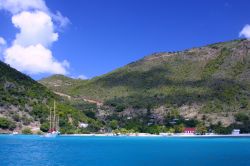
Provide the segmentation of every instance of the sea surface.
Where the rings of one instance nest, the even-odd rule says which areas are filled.
[[[153,137],[74,137],[62,136],[55,138],[45,138],[38,136],[31,136],[17,135],[13,136],[5,135],[0,135],[0,166],[85,166],[141,166],[139,165],[148,166],[160,166],[175,165],[190,166],[188,165],[207,166],[225,165],[250,166],[250,138],[175,138]]]

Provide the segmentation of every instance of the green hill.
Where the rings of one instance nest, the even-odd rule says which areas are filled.
[[[53,107],[53,101],[56,100],[57,102],[57,113],[60,118],[60,125],[62,133],[73,133],[81,129],[78,129],[78,123],[81,122],[89,123],[90,125],[89,131],[100,126],[97,121],[88,117],[82,112],[71,106],[66,102],[47,88],[29,77],[12,68],[6,64],[0,61],[0,133],[11,132],[12,130],[19,131],[19,132],[27,127],[33,129],[40,128],[45,131],[48,130],[48,125],[49,107]],[[84,132],[88,132],[87,130]]]
[[[243,124],[235,118],[239,114],[244,114],[243,116],[248,117],[250,112],[250,41],[244,39],[214,44],[198,48],[175,52],[168,52],[156,53],[106,74],[89,80],[76,80],[58,75],[47,78],[40,81],[43,84],[54,91],[68,95],[76,99],[89,99],[104,102],[104,107],[105,117],[118,120],[122,124],[129,129],[126,119],[136,119],[133,123],[143,121],[143,123],[163,124],[166,123],[168,115],[175,111],[178,115],[185,119],[194,119],[199,121],[203,121],[206,125],[221,124],[227,126],[231,124]]]

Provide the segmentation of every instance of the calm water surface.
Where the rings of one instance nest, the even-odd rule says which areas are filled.
[[[142,165],[150,165],[155,166],[162,165],[186,165],[212,166],[221,165],[250,165],[250,138],[156,138],[134,137],[65,137],[61,136],[56,138],[43,138],[39,136],[14,136],[0,135],[0,166],[69,166],[90,166],[101,165],[105,166]]]

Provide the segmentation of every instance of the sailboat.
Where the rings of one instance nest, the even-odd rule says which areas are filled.
[[[60,134],[59,129],[59,116],[56,116],[56,105],[54,100],[54,107],[53,114],[50,107],[50,118],[49,116],[50,122],[50,127],[48,133],[45,134],[44,137],[55,137],[59,135]]]

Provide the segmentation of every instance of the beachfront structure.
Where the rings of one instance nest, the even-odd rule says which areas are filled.
[[[195,128],[185,128],[184,131],[185,134],[195,134],[196,130]]]
[[[79,123],[79,127],[82,128],[87,128],[88,126],[88,124],[86,123]]]
[[[240,133],[240,129],[233,129],[232,134],[233,135],[239,135]]]

